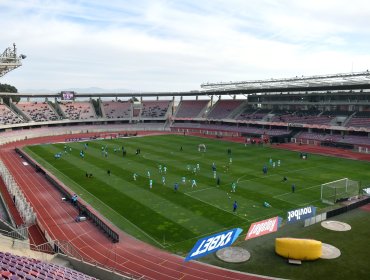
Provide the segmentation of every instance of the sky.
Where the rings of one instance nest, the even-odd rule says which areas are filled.
[[[64,89],[77,88],[84,89],[93,87],[123,91],[179,91],[200,90],[201,83],[263,79],[365,71],[370,68],[370,2],[366,0],[313,0],[307,1],[289,0],[144,0],[0,0],[0,52],[16,43],[19,54],[27,55],[21,67],[0,78],[0,83],[6,83],[17,87],[19,92],[26,93],[41,90],[56,92]]]

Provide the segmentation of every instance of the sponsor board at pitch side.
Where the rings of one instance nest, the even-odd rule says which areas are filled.
[[[276,216],[276,217],[268,219],[253,223],[250,227],[246,236],[245,240],[251,239],[257,237],[274,232],[278,229],[282,221],[281,217]]]
[[[243,230],[240,228],[235,228],[230,230],[229,230],[199,239],[194,246],[185,259],[187,261],[198,258],[202,257],[218,250],[232,245],[237,238]]]
[[[293,210],[287,212],[287,223],[292,223],[307,219],[312,217],[315,216],[316,211],[316,207],[312,206],[309,206],[305,207]]]

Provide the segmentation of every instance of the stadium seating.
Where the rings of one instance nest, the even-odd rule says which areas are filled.
[[[209,103],[209,100],[183,100],[178,104],[178,109],[176,115],[177,118],[192,118],[201,117],[199,116]]]
[[[331,122],[337,115],[333,113],[322,113],[318,111],[314,111],[310,111],[282,112],[273,112],[274,115],[270,121],[274,122],[297,123],[306,124],[329,125]]]
[[[103,116],[104,114],[106,118],[113,119],[126,119],[131,117],[132,106],[131,102],[127,101],[123,102],[124,101],[109,101],[107,102],[102,102]]]
[[[133,111],[133,117],[137,118],[138,117],[140,116],[141,109],[139,108],[134,108]]]
[[[303,125],[315,125],[311,127],[316,133],[309,133],[305,128],[293,137],[299,139],[334,142],[358,145],[370,145],[370,138],[367,133],[370,126],[370,111],[345,111],[343,107],[337,106],[342,110],[318,111],[323,107],[312,107],[305,111],[303,106],[292,106],[293,110],[265,109],[258,108],[254,105],[248,104],[243,100],[225,99],[217,102],[212,108],[208,108],[209,100],[180,100],[175,116],[176,122],[172,124],[170,122],[157,125],[155,129],[170,129],[176,131],[183,128],[189,129],[231,132],[257,134],[266,134],[271,136],[288,135],[291,131],[286,127],[303,127]],[[69,101],[56,104],[57,112],[50,102],[28,102],[22,101],[15,105],[19,110],[13,110],[4,104],[0,104],[0,125],[7,129],[13,124],[20,126],[37,126],[40,122],[51,121],[59,121],[64,124],[63,117],[73,121],[81,120],[81,124],[86,120],[99,120],[92,103],[87,101]],[[166,119],[167,114],[171,114],[171,107],[172,101],[166,100],[150,100],[133,103],[129,101],[119,101],[103,101],[101,105],[103,120],[110,119],[117,123],[117,119],[145,122],[149,122],[153,119],[158,122]],[[222,121],[229,118],[238,121],[239,125],[231,121],[209,124],[203,122],[197,123],[190,122],[181,124],[179,119],[203,118],[205,116],[210,120]],[[332,134],[320,132],[323,128],[328,129],[330,125],[334,128]],[[140,129],[138,123],[125,129],[133,130]],[[339,127],[349,128],[348,132],[337,131]],[[244,122],[255,123],[248,127]],[[271,126],[265,127],[269,121]],[[262,120],[264,127],[259,124]],[[64,112],[60,116],[56,113]],[[20,110],[23,114],[17,115]],[[366,106],[363,110],[369,110]],[[5,136],[3,141],[7,141]],[[280,123],[288,123],[288,125]]]
[[[4,125],[15,124],[24,122],[22,118],[14,112],[7,106],[3,104],[0,104],[0,125]]]
[[[69,120],[79,120],[96,119],[97,117],[93,106],[91,102],[60,102],[59,105],[61,109]]]
[[[170,105],[171,101],[144,101],[143,100],[142,105],[141,117],[146,118],[163,118],[165,117]]]
[[[352,117],[346,125],[346,127],[354,127],[358,128],[359,127],[370,128],[370,118],[356,117]]]
[[[337,116],[347,116],[351,114],[350,112],[346,111],[332,110],[334,111],[324,111],[322,114],[322,116],[336,117]]]
[[[366,136],[352,135],[345,135],[345,136],[341,138],[338,142],[350,144],[361,145],[365,145],[370,146],[370,137]]]
[[[248,120],[261,121],[271,110],[253,109],[249,108],[245,108],[239,115],[237,115],[235,119],[240,120]]]
[[[182,100],[179,104],[174,118],[206,118],[212,120],[226,119],[230,118],[239,121],[259,122],[259,121],[275,123],[285,123],[334,126],[342,126],[355,129],[362,128],[366,129],[370,128],[370,112],[366,111],[359,112],[339,111],[320,111],[315,108],[307,110],[298,109],[296,110],[256,109],[250,105],[246,105],[245,100],[224,99],[226,100],[220,100],[207,112],[207,107],[210,100]],[[26,123],[30,120],[35,122],[52,121],[63,119],[62,115],[69,120],[93,120],[98,118],[93,105],[90,101],[70,102],[61,102],[56,105],[63,113],[60,117],[49,102],[20,102],[14,105],[24,113],[22,117],[5,105],[0,105],[0,125],[6,125]],[[105,101],[101,103],[102,115],[108,119],[119,119],[130,120],[131,118],[140,119],[165,119],[167,114],[172,112],[169,111],[172,101],[166,100],[151,100],[139,102],[135,104],[128,101]]]
[[[95,280],[96,278],[87,275],[72,269],[68,268],[58,265],[50,263],[43,262],[36,259],[18,256],[8,253],[0,252],[0,273],[1,279],[12,279],[10,280],[25,279],[29,280],[38,279],[45,279],[49,280],[56,279],[60,280],[64,279],[83,280]]]
[[[243,100],[219,100],[213,107],[206,117],[209,119],[222,119],[226,118],[236,109],[245,101]]]
[[[46,102],[20,102],[15,105],[28,117],[35,122],[52,121],[60,119],[60,118],[52,107]]]
[[[285,110],[277,111],[275,110],[272,112],[273,116],[269,121],[274,122],[293,122],[295,121],[291,121],[295,118],[295,112]]]
[[[362,112],[358,112],[349,120],[345,126],[348,127],[353,127],[357,128],[359,127],[370,128],[370,112],[368,111],[364,111]]]

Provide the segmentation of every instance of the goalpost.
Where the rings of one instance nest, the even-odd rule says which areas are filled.
[[[359,193],[359,182],[357,181],[351,180],[347,178],[343,178],[338,180],[322,184],[321,187],[321,202],[333,205],[338,201],[346,199],[357,196]]]

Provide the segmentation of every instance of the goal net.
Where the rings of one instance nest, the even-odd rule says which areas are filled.
[[[321,202],[333,205],[337,202],[343,200],[353,197],[357,196],[359,193],[359,182],[351,180],[347,178],[342,179],[322,184],[321,187]]]

